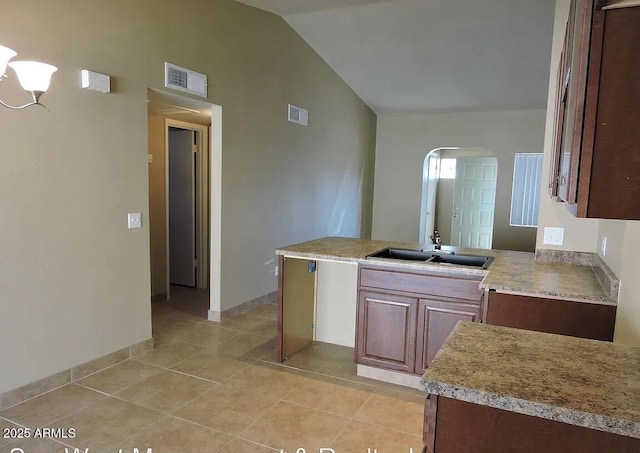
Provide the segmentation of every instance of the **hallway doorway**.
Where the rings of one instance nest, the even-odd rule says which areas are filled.
[[[149,90],[148,114],[149,118],[149,184],[151,291],[153,301],[172,299],[171,292],[177,285],[205,290],[209,288],[210,262],[210,151],[209,142],[211,118],[211,105],[178,96]]]

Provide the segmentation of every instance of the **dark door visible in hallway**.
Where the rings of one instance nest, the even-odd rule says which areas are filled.
[[[169,246],[170,268],[170,283],[180,285],[192,287],[196,286],[195,272],[196,254],[196,245],[195,174],[194,131],[169,127],[169,179]]]

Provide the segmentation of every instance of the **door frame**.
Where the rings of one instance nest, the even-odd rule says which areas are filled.
[[[431,244],[431,235],[433,235],[436,223],[437,189],[439,178],[441,151],[447,148],[437,148],[430,151],[425,157],[423,161],[422,183],[421,196],[420,223],[419,236],[418,243]],[[436,178],[431,177],[431,159],[439,159],[436,170],[437,174]],[[434,228],[430,228],[431,232],[426,226],[428,214],[433,220]],[[435,179],[435,186],[432,193],[431,195],[430,182]],[[431,196],[433,201],[432,206],[428,203]],[[431,213],[428,212],[431,207]]]
[[[196,248],[197,252],[196,287],[200,289],[205,289],[209,288],[210,213],[210,205],[209,126],[165,118],[165,213],[166,233],[165,237],[166,251],[166,278],[167,300],[170,300],[170,254],[169,221],[169,128],[174,127],[193,131],[198,133],[197,147],[195,151],[196,155],[197,171],[196,177],[197,181],[197,187],[195,193],[195,199],[196,217],[195,221],[196,229]]]

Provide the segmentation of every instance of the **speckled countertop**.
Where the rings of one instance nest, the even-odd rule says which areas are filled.
[[[593,429],[640,438],[640,348],[618,344],[468,322],[460,322],[421,379],[421,386],[426,392],[460,400]]]
[[[591,267],[562,264],[553,264],[536,262],[534,253],[494,250],[443,248],[461,253],[495,256],[495,259],[487,270],[436,263],[410,262],[377,258],[367,260],[366,256],[388,247],[420,249],[421,244],[336,237],[327,237],[277,249],[275,254],[301,258],[359,263],[366,262],[401,268],[427,269],[431,271],[472,275],[476,275],[483,279],[479,286],[483,289],[494,289],[500,292],[596,303],[615,304],[616,300],[601,286]]]

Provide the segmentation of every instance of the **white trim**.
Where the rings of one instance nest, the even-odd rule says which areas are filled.
[[[357,376],[363,377],[394,384],[417,389],[420,389],[420,385],[421,376],[390,370],[359,364],[357,364]]]
[[[222,218],[222,113],[222,106],[218,105],[212,104],[210,135],[210,190],[210,285],[210,311],[221,313],[221,268]]]

